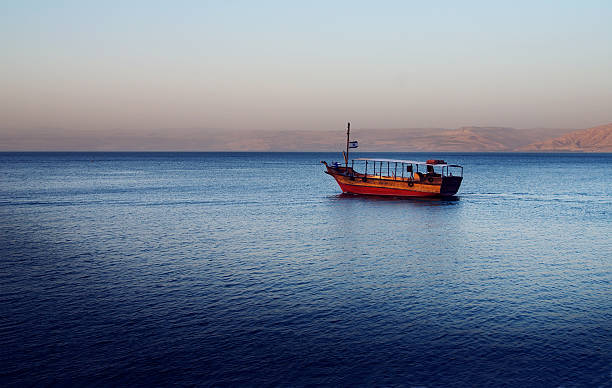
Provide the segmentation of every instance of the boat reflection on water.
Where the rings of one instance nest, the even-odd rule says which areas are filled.
[[[452,204],[460,200],[460,196],[432,197],[400,197],[390,196],[368,195],[359,195],[347,193],[342,193],[334,195],[328,197],[331,199],[344,200],[351,200],[379,202],[400,202],[430,205],[443,205]]]

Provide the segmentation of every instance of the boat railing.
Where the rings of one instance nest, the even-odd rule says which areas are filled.
[[[463,177],[463,167],[455,164],[437,163],[432,163],[412,161],[381,159],[358,158],[352,160],[350,167],[346,169],[345,173],[357,177],[363,177],[367,179],[399,180],[402,181],[415,181],[415,174],[429,178],[439,178],[456,176]],[[355,170],[355,161],[364,162],[365,168],[363,173],[357,173]],[[374,171],[368,175],[368,168],[370,168]],[[419,166],[424,166],[423,171],[419,171]],[[423,180],[422,178],[417,180]]]

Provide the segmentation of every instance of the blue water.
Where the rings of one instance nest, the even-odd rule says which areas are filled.
[[[193,385],[302,386],[306,385],[463,387],[468,386],[612,386],[612,154],[358,154],[362,156],[414,159],[445,159],[465,166],[464,182],[455,200],[405,200],[343,196],[318,161],[338,159],[338,154],[299,153],[0,153],[0,386],[58,385],[141,386]]]

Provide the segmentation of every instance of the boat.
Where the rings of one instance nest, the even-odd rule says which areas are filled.
[[[463,178],[463,167],[456,164],[448,164],[443,160],[431,159],[423,162],[419,161],[390,159],[358,158],[352,160],[349,167],[349,150],[358,147],[358,141],[350,141],[350,122],[347,126],[347,141],[346,152],[343,151],[344,163],[334,162],[329,164],[325,161],[320,162],[326,166],[326,172],[335,179],[343,193],[363,195],[402,197],[453,197],[458,191]]]

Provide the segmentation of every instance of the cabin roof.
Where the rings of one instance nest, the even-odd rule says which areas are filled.
[[[400,163],[425,165],[440,166],[461,167],[460,165],[452,164],[433,164],[421,161],[400,160],[392,159],[385,159],[365,158],[356,158],[352,160],[361,161],[366,161],[385,162]]]

